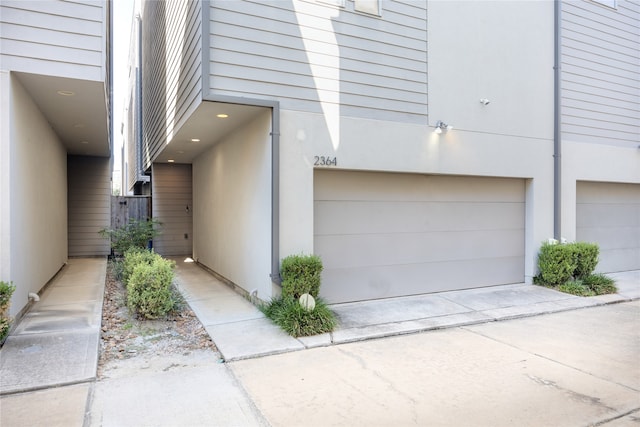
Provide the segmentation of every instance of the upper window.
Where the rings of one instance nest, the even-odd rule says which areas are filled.
[[[592,0],[594,1],[601,4],[606,6],[612,8],[616,9],[617,5],[617,0]]]
[[[380,16],[381,14],[380,0],[354,0],[354,9],[357,11],[374,15]]]
[[[322,3],[325,3],[341,7],[345,7],[345,0],[316,0]]]

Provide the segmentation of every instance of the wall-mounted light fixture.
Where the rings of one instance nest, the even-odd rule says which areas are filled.
[[[434,131],[436,134],[440,134],[444,131],[449,131],[453,129],[453,126],[447,124],[440,120],[439,119],[436,123]]]

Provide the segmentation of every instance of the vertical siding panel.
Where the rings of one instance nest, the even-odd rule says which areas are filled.
[[[563,138],[579,142],[606,144],[624,147],[635,147],[640,139],[640,4],[626,0],[619,0],[615,9],[603,6],[591,1],[564,1],[562,6],[562,110]]]
[[[161,2],[151,1],[145,2],[142,15],[143,35],[142,45],[143,51],[142,67],[143,77],[143,122],[146,130],[143,143],[144,149],[143,168],[148,169],[164,144],[171,141],[174,135],[188,117],[188,113],[202,100],[201,65],[202,60],[201,25],[202,17],[201,2],[176,0]]]
[[[110,243],[98,234],[100,230],[110,226],[110,195],[111,189],[110,158],[78,156],[68,156],[67,164],[68,168],[68,236],[69,256],[85,256],[108,255],[110,251]]]
[[[175,164],[164,164],[154,163],[152,173],[152,192],[153,196],[152,211],[152,216],[161,222],[160,235],[154,239],[154,250],[162,255],[190,255],[192,251],[192,214],[193,210],[192,199],[192,172],[191,165]]]

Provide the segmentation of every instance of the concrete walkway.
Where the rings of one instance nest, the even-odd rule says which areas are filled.
[[[339,320],[339,326],[333,333],[295,339],[286,334],[268,320],[254,305],[190,260],[176,257],[176,281],[181,291],[217,346],[225,361],[232,361],[311,348],[437,329],[456,327],[596,306],[632,300],[640,298],[640,271],[610,274],[616,281],[619,291],[615,294],[585,298],[562,293],[539,286],[519,284],[361,302],[330,305]]]
[[[0,352],[0,394],[6,394],[86,382],[96,379],[104,288],[107,262],[106,258],[87,258],[83,259],[71,259],[40,295],[40,301],[35,303],[7,339]]]

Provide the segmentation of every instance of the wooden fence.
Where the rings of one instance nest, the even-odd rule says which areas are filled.
[[[151,209],[151,196],[111,196],[111,228],[115,229],[119,228],[128,223],[131,219],[142,220],[150,219]]]

